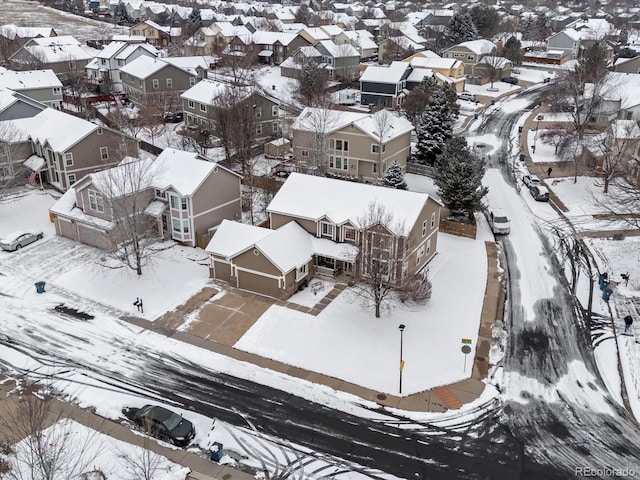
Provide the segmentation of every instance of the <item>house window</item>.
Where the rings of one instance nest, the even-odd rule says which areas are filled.
[[[189,233],[189,222],[188,220],[184,220],[182,229],[183,233]]]
[[[418,265],[420,262],[422,256],[424,256],[425,251],[425,247],[423,244],[423,247],[422,245],[417,253],[416,261],[416,265]]]
[[[158,89],[159,87],[159,80],[157,79],[152,79],[152,88],[154,89]]]
[[[262,115],[261,113],[261,109],[259,108],[255,108],[255,115],[257,119],[260,119]]]
[[[108,151],[108,147],[104,146],[106,147],[100,147],[100,155],[102,160],[107,160],[109,157]]]
[[[194,86],[196,83],[197,78],[195,77],[190,77],[189,80],[189,84],[190,86]]]
[[[261,135],[263,131],[262,126],[262,124],[258,123],[256,126],[256,134]]]
[[[434,211],[431,216],[431,222],[430,222],[432,230],[435,226],[436,218],[436,214]]]
[[[64,155],[65,165],[68,166],[73,166],[73,157],[72,153],[65,153]]]
[[[372,144],[371,147],[371,153],[377,154],[380,153],[380,146],[376,144]]]
[[[354,228],[348,227],[344,227],[344,241],[346,242],[355,243],[356,241],[356,231]]]
[[[104,212],[104,202],[102,196],[98,192],[93,190],[89,190],[88,193],[90,207],[93,211]]]
[[[279,115],[279,106],[277,105],[273,105],[272,108],[272,117],[278,117]]]
[[[176,232],[181,233],[181,223],[179,219],[173,219],[172,221],[173,231]]]
[[[426,254],[429,255],[431,250],[431,240],[430,238],[427,242],[426,247]]]
[[[200,107],[200,111],[205,112],[207,111],[207,106],[204,104],[200,104],[199,109]]]
[[[307,150],[302,150],[301,152],[301,156],[304,157],[309,157],[309,151]]]
[[[273,122],[272,127],[274,133],[280,132],[279,131],[279,123],[277,122]]]
[[[69,186],[71,186],[76,183],[76,175],[74,174],[69,174],[67,177],[67,181]]]
[[[373,163],[372,166],[372,173],[377,174],[378,172],[378,165],[377,163]]]
[[[171,195],[170,198],[170,204],[172,209],[179,209],[179,204],[178,199],[180,198],[174,195]]]
[[[422,225],[422,236],[425,236],[427,232],[427,221],[425,220]]]
[[[102,135],[103,133],[103,129],[100,127],[98,127],[97,132],[96,130],[97,135]]]
[[[298,281],[307,276],[308,271],[307,266],[307,264],[305,264],[296,269],[296,281]]]
[[[165,192],[159,189],[155,189],[155,197],[158,198],[165,199],[166,197]]]
[[[187,198],[183,197],[181,199],[181,209],[183,210],[187,210]]]
[[[53,95],[60,95],[61,93],[61,88],[59,87],[54,87],[53,90]]]
[[[173,88],[173,85],[172,78],[167,78],[166,81],[166,87],[169,88]]]
[[[155,35],[155,30],[153,29],[149,29],[148,31],[148,35]]]
[[[326,238],[333,239],[334,231],[334,226],[330,223],[325,222],[321,222],[320,225],[320,235],[322,238]]]
[[[474,60],[474,55],[467,55],[467,60],[472,61]]]
[[[192,109],[196,108],[195,107],[195,102],[192,100],[188,100],[188,107]]]
[[[343,160],[342,167],[343,170],[348,170],[348,158],[344,158]]]

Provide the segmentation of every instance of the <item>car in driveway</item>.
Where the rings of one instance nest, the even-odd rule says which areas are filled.
[[[458,94],[458,98],[462,100],[474,102],[477,102],[476,97],[475,95],[469,92],[462,92]]]
[[[491,230],[494,234],[505,235],[510,233],[510,221],[508,217],[504,211],[498,208],[488,209],[487,216]]]
[[[518,78],[512,76],[508,76],[501,79],[502,82],[508,83],[513,85],[517,85],[519,80],[518,79]]]
[[[15,251],[20,249],[43,238],[43,232],[30,232],[18,231],[5,236],[0,242],[0,249],[7,251]]]
[[[192,423],[181,416],[163,407],[154,405],[146,405],[141,408],[124,408],[122,412],[125,416],[132,421],[145,432],[159,439],[173,444],[179,447],[184,447],[188,445],[195,436],[195,429]]]
[[[178,123],[183,121],[184,117],[184,115],[182,111],[176,111],[174,112],[166,112],[163,114],[163,118],[165,122],[172,123]]]
[[[533,185],[529,187],[529,191],[531,195],[536,201],[547,202],[549,201],[549,192],[547,188],[543,186],[539,185]]]
[[[535,175],[531,175],[527,174],[522,177],[523,182],[528,188],[534,185],[541,185],[541,180]]]

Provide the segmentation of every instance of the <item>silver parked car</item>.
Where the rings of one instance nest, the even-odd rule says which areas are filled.
[[[31,233],[33,232],[15,232],[6,236],[4,239],[0,240],[0,248],[6,251],[15,251],[25,246],[35,242],[43,238],[43,233],[41,232]]]

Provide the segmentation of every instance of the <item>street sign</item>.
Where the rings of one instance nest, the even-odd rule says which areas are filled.
[[[400,371],[403,371],[405,365],[405,361],[403,360],[401,360],[400,365]]]
[[[471,339],[463,338],[462,337],[461,342],[461,343],[465,345],[469,345],[473,342],[472,341]]]

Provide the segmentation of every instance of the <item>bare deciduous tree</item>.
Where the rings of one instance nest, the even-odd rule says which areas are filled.
[[[153,480],[158,472],[162,463],[163,457],[151,450],[153,439],[153,433],[151,420],[147,418],[141,428],[144,434],[141,447],[139,448],[122,450],[124,449],[119,448],[119,456],[123,459],[126,469],[131,472],[132,480]]]
[[[296,66],[297,68],[295,77],[298,87],[296,94],[301,103],[305,106],[310,106],[314,107],[325,103],[327,99],[326,89],[328,80],[328,76],[326,68],[313,59],[300,55],[296,56],[301,61]]]
[[[363,308],[373,308],[376,319],[380,318],[382,310],[391,308],[390,298],[393,291],[402,285],[402,254],[406,240],[404,225],[395,222],[391,213],[382,205],[372,202],[365,213],[358,219],[359,229],[358,253],[355,260],[355,277],[356,281],[353,290],[360,299]]]
[[[392,112],[382,107],[381,109],[373,113],[372,119],[375,130],[373,132],[377,139],[378,155],[378,163],[377,170],[381,176],[384,173],[383,170],[382,160],[384,151],[384,143],[393,127],[396,118]]]
[[[602,159],[601,175],[604,181],[604,193],[608,193],[610,182],[616,177],[622,176],[627,170],[629,163],[638,152],[640,143],[640,129],[636,121],[629,120],[615,122],[608,131],[604,141],[598,146]]]
[[[303,115],[307,117],[302,119],[311,135],[307,146],[309,147],[309,158],[307,166],[309,171],[322,175],[326,171],[325,159],[325,155],[328,148],[327,136],[337,122],[340,112],[333,110],[329,101],[325,101],[321,106],[307,110]]]

